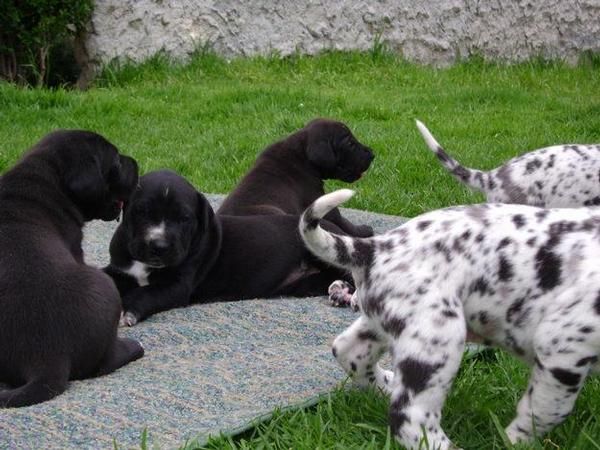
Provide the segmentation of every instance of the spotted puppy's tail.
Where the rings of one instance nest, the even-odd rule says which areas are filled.
[[[361,249],[369,238],[356,238],[334,234],[323,229],[319,224],[319,219],[323,218],[328,212],[349,199],[354,195],[354,191],[347,189],[341,189],[320,197],[305,210],[300,219],[299,228],[300,234],[309,250],[325,262],[350,271],[354,267],[362,265],[364,257]]]
[[[482,171],[464,167],[457,161],[447,154],[444,149],[437,141],[423,123],[416,119],[416,124],[420,132],[431,151],[435,153],[437,157],[445,168],[457,179],[468,186],[472,188],[486,192],[486,183],[489,177],[488,173]]]

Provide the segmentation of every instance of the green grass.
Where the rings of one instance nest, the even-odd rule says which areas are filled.
[[[142,171],[166,167],[179,171],[204,192],[228,192],[253,162],[258,152],[270,143],[289,134],[316,116],[332,117],[346,122],[360,140],[372,147],[378,155],[367,175],[353,186],[359,193],[348,206],[411,217],[429,209],[481,200],[481,196],[465,189],[445,172],[424,145],[413,121],[421,118],[450,153],[466,165],[487,170],[517,154],[549,144],[600,142],[600,58],[591,54],[577,68],[540,60],[508,67],[490,64],[477,59],[444,70],[415,66],[376,48],[370,53],[332,53],[313,58],[307,57],[235,59],[229,62],[209,54],[200,54],[187,66],[173,66],[159,56],[141,66],[109,67],[90,91],[20,89],[0,82],[0,173],[10,167],[28,147],[54,128],[84,128],[99,132],[140,162]],[[375,392],[363,392],[340,389],[314,407],[291,412],[275,412],[273,419],[236,438],[215,437],[207,448],[260,448],[295,449],[398,448],[387,429],[387,400]],[[510,421],[526,382],[526,369],[505,353],[495,352],[490,359],[466,359],[444,410],[444,427],[455,442],[467,449],[504,448],[500,430]],[[531,448],[600,449],[600,380],[589,380],[571,418]],[[343,184],[327,182],[328,191]]]

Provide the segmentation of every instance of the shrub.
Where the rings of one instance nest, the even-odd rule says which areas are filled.
[[[93,9],[93,0],[0,0],[0,77],[10,81],[25,84],[35,84],[39,86],[47,83],[50,71],[51,55],[60,53],[59,49],[84,30],[91,16]]]

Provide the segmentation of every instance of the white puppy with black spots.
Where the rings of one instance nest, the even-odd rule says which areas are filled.
[[[575,207],[600,205],[600,145],[587,145],[577,144],[559,145],[538,149],[514,158],[497,168],[489,171],[482,171],[464,167],[457,161],[447,154],[423,123],[417,120],[417,126],[430,150],[434,152],[444,167],[458,180],[472,188],[483,192],[488,202],[524,204],[542,207]]]
[[[445,398],[458,369],[468,333],[513,353],[533,367],[529,385],[518,405],[516,417],[505,431],[511,441],[529,441],[563,421],[570,412],[587,375],[599,369],[600,335],[600,210],[593,208],[563,209],[544,209],[522,205],[486,204],[448,208],[424,214],[387,233],[369,238],[354,238],[331,234],[319,227],[319,219],[352,196],[354,191],[342,190],[321,197],[306,210],[300,221],[300,232],[309,249],[326,262],[351,271],[357,286],[356,298],[362,315],[333,342],[333,354],[359,387],[373,383],[391,395],[390,424],[393,434],[407,448],[418,448],[425,436],[430,448],[448,449],[452,444],[440,426],[440,415]],[[389,348],[394,371],[386,371],[379,367],[378,360]]]

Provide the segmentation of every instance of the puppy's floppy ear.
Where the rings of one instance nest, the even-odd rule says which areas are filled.
[[[309,141],[307,144],[307,158],[312,164],[321,169],[330,170],[336,168],[336,156],[332,147],[331,143],[325,140],[320,140],[313,142]]]
[[[197,200],[196,215],[199,229],[203,229],[204,230],[208,229],[211,223],[214,219],[215,215],[212,207],[204,195],[198,192],[197,195]]]
[[[64,178],[64,182],[67,190],[77,203],[92,202],[103,197],[106,189],[106,183],[103,176],[100,161],[95,157],[83,158],[67,167]]]

